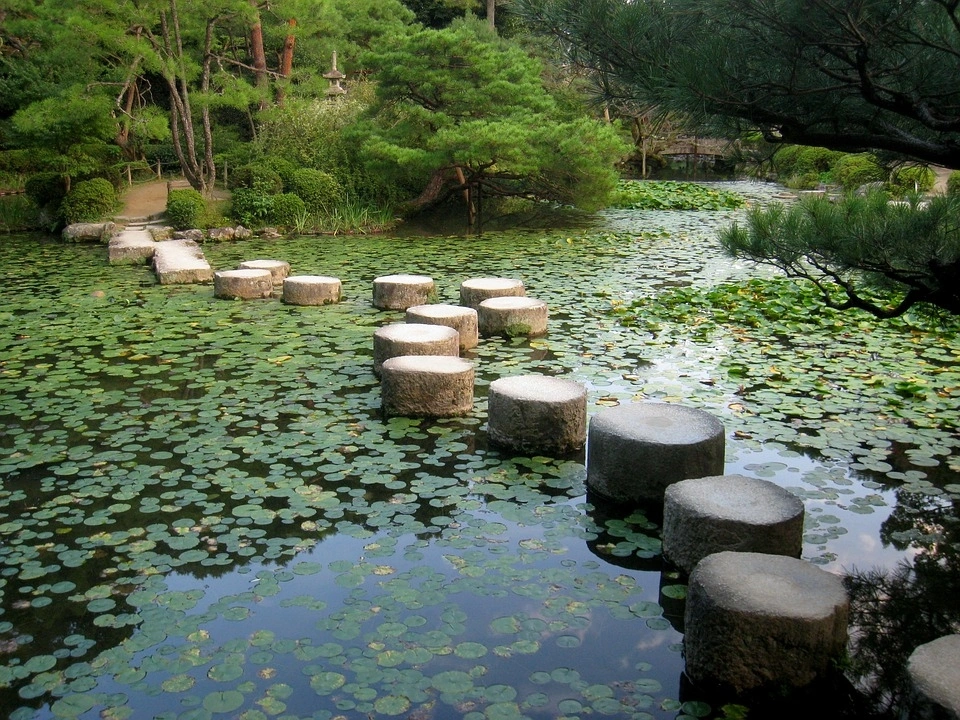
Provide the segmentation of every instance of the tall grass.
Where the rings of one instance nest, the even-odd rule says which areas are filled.
[[[31,199],[24,195],[7,195],[0,197],[0,232],[5,233],[21,232],[38,229],[42,227],[39,210]]]
[[[347,199],[340,202],[334,207],[319,213],[303,214],[297,218],[296,228],[297,234],[363,234],[384,232],[396,225],[397,219],[389,208],[382,206],[371,206],[354,199]]]

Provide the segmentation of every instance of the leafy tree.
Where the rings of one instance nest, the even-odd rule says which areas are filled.
[[[480,193],[487,196],[522,196],[590,207],[600,206],[616,185],[613,163],[626,150],[610,125],[564,111],[542,84],[540,63],[515,45],[501,39],[480,19],[464,19],[443,30],[425,29],[383,45],[370,55],[370,63],[377,71],[377,92],[373,118],[358,134],[371,167],[418,194],[408,208],[419,209],[442,200],[454,193],[465,193],[473,220],[473,202]]]

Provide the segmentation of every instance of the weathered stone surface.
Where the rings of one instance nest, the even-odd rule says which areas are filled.
[[[561,378],[538,375],[525,375],[497,379],[490,384],[488,398],[488,437],[493,444],[532,454],[565,454],[582,448],[586,440],[586,389],[582,384]]]
[[[208,282],[213,279],[213,272],[197,242],[185,239],[161,241],[157,243],[154,254],[153,261],[154,270],[161,284],[178,284]]]
[[[220,227],[218,228],[213,228],[209,229],[207,234],[210,239],[216,241],[229,241],[235,239],[236,235],[235,229],[230,227]]]
[[[186,230],[177,230],[172,233],[172,239],[190,240],[196,243],[200,243],[204,241],[205,237],[204,231],[199,229],[188,229]]]
[[[412,323],[397,323],[378,328],[374,334],[374,372],[379,375],[383,364],[389,358],[401,356],[431,355],[438,356],[459,356],[459,335],[457,331],[447,326]]]
[[[112,238],[108,246],[108,258],[110,264],[142,264],[154,257],[156,244],[150,232],[144,228],[132,229],[128,227]]]
[[[273,292],[273,284],[271,272],[265,269],[239,269],[216,272],[214,276],[214,293],[215,297],[226,299],[258,299],[271,297]]]
[[[377,277],[373,284],[373,306],[380,309],[405,310],[410,307],[431,303],[436,297],[436,292],[434,280],[427,276],[401,274]]]
[[[829,670],[833,661],[841,656],[846,649],[849,602],[840,578],[799,559],[758,553],[719,552],[704,558],[695,568],[690,578],[686,602],[684,648],[687,675],[696,683],[716,684],[735,691],[805,686]]]
[[[289,275],[290,269],[290,265],[287,261],[263,259],[255,259],[257,260],[244,261],[240,263],[239,269],[264,269],[271,272],[274,285],[283,285],[284,279]]]
[[[253,231],[241,225],[238,225],[234,230],[234,239],[239,240],[248,239],[253,236]]]
[[[76,223],[66,226],[62,232],[62,239],[67,242],[109,242],[116,229],[115,223],[111,222],[106,222],[102,223]]]
[[[525,287],[522,281],[518,279],[491,277],[484,278],[472,278],[462,282],[460,288],[461,305],[475,309],[485,300],[497,297],[514,296],[526,296]]]
[[[147,228],[153,240],[158,242],[171,239],[173,236],[174,228],[167,226],[152,225]]]
[[[533,337],[543,335],[547,333],[548,309],[545,302],[531,298],[511,296],[503,296],[485,300],[478,305],[479,331],[482,336]]]
[[[909,720],[937,720],[943,718],[954,720],[960,720],[960,634],[952,634],[919,646],[909,657],[907,669],[913,688],[913,692],[908,713]]]
[[[727,475],[684,480],[671,485],[665,491],[663,530],[663,555],[688,574],[700,560],[710,554],[722,551],[755,552],[799,557],[802,545],[804,506],[799,498],[774,483],[740,475]]]
[[[381,379],[382,403],[384,414],[388,416],[421,417],[453,417],[467,415],[472,411],[475,373],[472,363],[457,357],[430,355],[402,356],[388,359],[383,363]]]
[[[478,316],[475,309],[447,304],[429,304],[410,307],[406,311],[406,323],[413,323],[443,325],[455,329],[459,334],[460,351],[475,348],[478,343]]]
[[[339,302],[342,295],[342,284],[338,278],[325,276],[289,276],[283,280],[283,302],[295,305],[325,305]]]
[[[701,410],[680,405],[644,402],[624,405],[603,410],[592,417],[588,430],[587,484],[590,489],[603,497],[617,502],[662,501],[667,486],[685,479],[721,475],[724,467],[725,443],[723,426],[715,417]]]

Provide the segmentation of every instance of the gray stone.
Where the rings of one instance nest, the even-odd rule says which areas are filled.
[[[253,236],[253,231],[241,225],[238,225],[234,230],[234,239],[239,240],[248,239]]]
[[[239,269],[216,272],[214,276],[214,293],[215,297],[226,299],[259,299],[271,297],[273,292],[273,282],[271,272],[265,269]]]
[[[210,239],[216,241],[229,241],[235,239],[235,229],[230,227],[222,227],[218,228],[213,228],[209,229],[207,234]]]
[[[208,282],[213,279],[213,272],[197,242],[185,239],[161,241],[157,243],[154,254],[153,261],[154,270],[161,284],[178,284]]]
[[[115,223],[111,222],[106,222],[102,223],[76,223],[66,226],[62,232],[62,239],[67,242],[102,242],[106,243],[110,241],[116,229]]]
[[[457,357],[429,355],[391,357],[383,363],[381,379],[382,403],[384,414],[388,416],[421,417],[452,417],[468,415],[472,411],[475,373],[472,363]]]
[[[290,269],[290,265],[287,261],[263,259],[255,259],[257,260],[244,261],[240,263],[239,269],[264,269],[270,271],[272,276],[273,285],[283,285],[284,279],[289,275]]]
[[[478,309],[481,302],[495,297],[516,296],[525,296],[526,292],[523,282],[518,279],[491,277],[474,278],[463,281],[460,287],[460,293],[461,305],[475,309]]]
[[[338,278],[325,276],[289,276],[283,280],[283,302],[295,305],[323,305],[336,303],[340,301],[342,294],[342,284]]]
[[[184,230],[178,230],[173,232],[172,239],[179,240],[189,240],[197,243],[201,243],[204,241],[205,237],[204,231],[199,229],[188,229]]]
[[[112,238],[108,246],[108,258],[110,264],[142,264],[153,258],[156,248],[156,243],[148,230],[126,228]]]
[[[488,398],[488,436],[493,444],[531,454],[565,454],[582,448],[586,440],[586,390],[582,384],[561,378],[538,375],[524,375],[497,379],[490,384]]]
[[[379,309],[404,310],[411,307],[431,303],[436,297],[435,283],[431,277],[416,275],[399,274],[375,278],[373,285],[373,306]]]
[[[172,227],[167,226],[151,225],[147,229],[153,240],[158,242],[166,240],[172,239],[174,230]]]
[[[479,329],[481,336],[533,337],[543,335],[547,333],[548,311],[547,305],[542,301],[527,297],[503,296],[485,300],[478,305]]]
[[[378,328],[374,334],[374,372],[379,376],[383,363],[389,358],[401,356],[430,355],[459,356],[459,335],[457,331],[447,326],[412,323],[397,323]]]
[[[802,546],[804,507],[802,501],[793,494],[771,482],[739,475],[727,475],[684,480],[671,485],[665,490],[663,529],[663,555],[688,574],[700,560],[710,554],[722,551],[755,552],[799,557]]]
[[[846,650],[849,603],[841,578],[801,560],[784,556],[754,553],[720,552],[704,558],[696,567],[690,578],[686,599],[684,649],[687,675],[696,683],[714,684],[739,692],[757,689],[768,690],[803,687],[829,671],[834,660],[842,656]]]
[[[667,486],[685,479],[721,475],[724,467],[725,442],[723,426],[717,419],[705,411],[680,405],[643,402],[605,409],[591,418],[588,430],[587,484],[592,491],[603,497],[617,502],[662,501]]]
[[[410,307],[406,311],[406,323],[413,323],[443,325],[455,329],[459,334],[459,345],[461,351],[471,349],[478,345],[478,316],[475,309],[446,304],[429,304]]]
[[[960,634],[951,634],[917,647],[908,659],[907,671],[914,689],[908,716],[912,720],[936,720],[940,718],[948,718],[952,720],[960,720]]]

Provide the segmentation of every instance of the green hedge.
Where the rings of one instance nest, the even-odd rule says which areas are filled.
[[[284,227],[295,227],[307,214],[307,209],[303,200],[297,195],[290,193],[284,193],[273,196],[271,205],[269,218],[272,223]]]
[[[199,191],[192,189],[170,190],[168,197],[166,211],[167,220],[176,228],[181,230],[201,227],[207,204]]]
[[[325,172],[310,168],[302,168],[293,174],[291,186],[291,191],[302,199],[310,212],[330,212],[336,204],[342,200],[343,194],[342,188],[333,176]]]
[[[99,220],[113,212],[117,204],[117,198],[115,188],[109,181],[102,178],[95,178],[88,180],[77,182],[63,200],[61,208],[65,220],[68,224],[80,222],[91,222]]]

